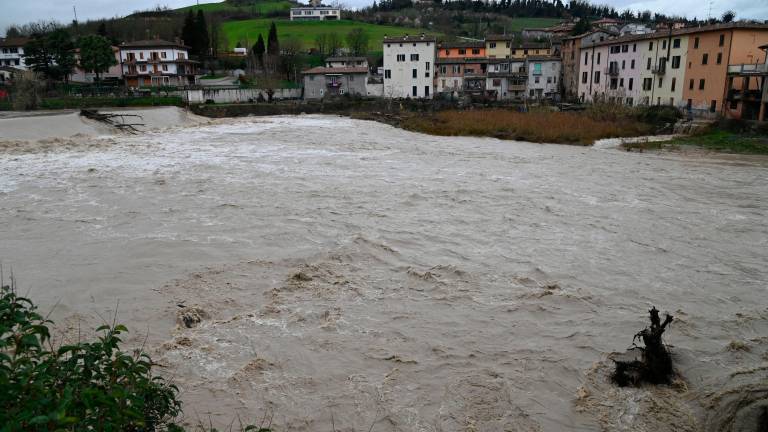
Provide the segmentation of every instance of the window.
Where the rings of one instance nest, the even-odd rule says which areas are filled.
[[[704,90],[705,86],[705,79],[700,79],[699,84],[699,90]]]
[[[633,98],[629,97],[626,99],[626,103],[628,106],[632,106],[633,104]]]
[[[610,89],[614,90],[618,88],[618,81],[616,78],[612,78],[610,81]]]
[[[624,78],[621,78],[619,82],[619,87],[623,88],[624,86]]]
[[[142,52],[139,53],[140,59],[144,59],[144,53]]]
[[[718,53],[717,55],[716,62],[717,64],[721,64],[722,62],[722,53]]]
[[[667,47],[667,40],[665,40],[667,39],[663,40],[662,48],[664,51]]]
[[[652,84],[652,78],[644,78],[643,81],[643,90],[647,91],[650,90],[651,90]]]
[[[162,51],[161,54],[161,58],[165,59],[166,57],[167,59],[167,53],[164,51]]]
[[[412,96],[415,97],[417,96],[417,86],[412,86]]]
[[[649,44],[649,51],[652,51],[653,49],[653,42],[652,40]]]
[[[633,89],[633,78],[629,78],[628,84],[628,88],[631,92]]]
[[[676,86],[676,79],[677,78],[673,77],[671,83],[671,91],[673,91],[674,93]]]
[[[552,77],[547,77],[547,82],[548,84],[552,84]]]
[[[167,72],[168,70],[168,65],[164,64],[162,66],[162,70]]]
[[[647,70],[650,70],[651,68],[652,60],[653,59],[649,57],[647,61]]]
[[[708,53],[704,53],[702,57],[702,65],[707,65],[708,61]]]
[[[447,69],[446,66],[443,65],[439,67],[439,73],[443,75],[445,75],[447,73]]]
[[[384,71],[385,73],[385,79],[391,79],[391,70],[388,69]]]
[[[623,45],[622,48],[621,47],[623,53],[629,52],[628,51],[629,45]]]
[[[694,49],[698,49],[699,47],[699,37],[695,37],[694,42]]]
[[[177,55],[178,59],[182,59],[181,60],[185,59],[185,53],[183,53],[179,52]]]
[[[637,50],[637,44],[635,44],[637,43],[633,44],[633,52],[636,52]]]
[[[457,74],[460,73],[460,66],[458,65],[453,65],[452,68],[452,72],[453,74]]]
[[[622,70],[625,69],[625,60],[622,60],[622,64],[621,68]]]
[[[146,72],[147,68],[146,69],[146,65],[140,65],[140,71],[145,72]]]
[[[599,71],[595,71],[594,74],[594,82],[595,84],[599,84],[600,82],[600,73]]]
[[[719,45],[720,47],[724,46],[725,35],[723,34],[722,33],[719,37]]]
[[[397,62],[404,62],[405,60],[405,54],[398,54],[397,57]]]
[[[314,81],[315,77],[314,75],[309,75],[309,79],[310,81]]]
[[[584,63],[584,65],[587,65],[588,63],[588,57],[589,53],[587,52],[585,52]]]
[[[490,42],[489,44],[489,48],[496,48],[496,43],[494,42]]]
[[[429,97],[430,93],[430,86],[425,86],[425,97]]]
[[[478,55],[480,54],[480,50],[478,49],[472,49],[472,54],[474,55]]]
[[[679,56],[673,56],[672,59],[672,69],[679,69],[681,57]]]
[[[419,54],[411,54],[410,56],[410,60],[413,61],[418,61],[419,59]]]
[[[690,79],[689,84],[689,90],[693,90],[694,88],[694,79]]]
[[[672,47],[675,48],[680,48],[681,40],[682,39],[677,38],[673,40],[673,44]]]
[[[709,111],[713,113],[716,112],[716,108],[717,104],[716,100],[712,100],[710,105],[710,109]]]
[[[582,75],[582,83],[585,84],[588,82],[588,72],[583,72]]]
[[[597,53],[597,57],[596,64],[598,64],[599,65],[601,61],[601,53],[599,52]]]
[[[417,69],[412,69],[412,78],[417,78],[418,74],[417,76]]]
[[[431,66],[430,62],[425,62],[425,68],[428,72],[429,71],[431,70]]]
[[[534,83],[539,84],[540,82],[540,78],[541,77],[537,76],[535,77],[534,78]]]
[[[659,77],[658,82],[658,88],[662,88],[663,84],[663,77]]]
[[[632,59],[631,62],[631,67],[629,68],[634,69],[635,67],[635,59]]]
[[[448,56],[450,55],[450,50],[448,49],[445,50],[445,55]]]

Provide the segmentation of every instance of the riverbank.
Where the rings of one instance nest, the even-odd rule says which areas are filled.
[[[754,132],[733,132],[717,128],[697,134],[679,136],[665,141],[648,141],[624,143],[620,146],[627,151],[654,151],[658,152],[665,151],[677,152],[686,151],[700,151],[722,153],[759,155],[768,155],[768,135]]]

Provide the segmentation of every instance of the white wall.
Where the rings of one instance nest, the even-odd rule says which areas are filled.
[[[527,97],[532,98],[546,98],[549,94],[550,98],[554,94],[559,95],[559,89],[561,73],[561,60],[530,60],[528,63],[528,80]],[[535,65],[540,64],[540,74],[536,73],[537,69]]]
[[[178,71],[177,64],[172,62],[179,60],[185,60],[189,59],[188,52],[182,49],[176,48],[132,48],[120,47],[120,60],[122,64],[123,74],[129,74],[129,65],[125,63],[128,62],[129,54],[134,54],[137,63],[136,66],[137,73],[142,74],[154,72],[154,64],[157,64],[158,72],[169,75],[176,75]],[[157,53],[160,63],[143,63],[150,60],[153,52]],[[142,66],[145,66],[145,70],[141,70]]]
[[[183,92],[183,98],[185,102],[192,104],[200,104],[204,103],[208,100],[212,100],[216,103],[246,103],[258,100],[260,93],[266,101],[268,97],[266,89],[202,89],[200,90],[187,90]],[[274,99],[293,99],[301,97],[301,89],[275,89],[273,96]]]
[[[21,69],[27,69],[23,55],[24,53],[24,47],[4,47],[0,49],[0,66],[8,66],[15,67]]]
[[[384,86],[384,97],[395,98],[404,98],[409,97],[414,98],[412,87],[416,87],[416,98],[432,98],[434,94],[433,82],[435,69],[435,41],[425,41],[414,37],[413,41],[393,42],[385,40],[383,44]],[[405,55],[404,61],[397,61],[398,55]],[[410,60],[413,54],[418,55],[418,60]],[[416,78],[412,78],[414,68],[416,72]]]

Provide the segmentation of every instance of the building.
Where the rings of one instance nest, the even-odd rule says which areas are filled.
[[[486,82],[486,90],[495,94],[497,100],[523,101],[527,96],[528,73],[525,60],[503,59],[496,59],[494,60],[489,60]]]
[[[534,42],[527,41],[515,44],[513,43],[510,49],[510,58],[515,59],[524,59],[530,56],[549,56],[553,54],[551,42]]]
[[[657,54],[656,51],[647,51],[648,42],[635,34],[622,37],[589,43],[583,47],[579,61],[580,74],[577,93],[580,101],[602,101],[606,102],[633,105],[640,103],[641,95],[641,70],[646,67],[646,63],[642,58]],[[655,58],[650,61],[652,65],[656,62]],[[648,74],[654,73],[649,67]]]
[[[120,45],[120,62],[122,73],[127,85],[131,87],[154,86],[183,86],[196,84],[198,80],[198,62],[189,59],[188,48],[179,41],[173,42],[156,39],[131,42],[127,42]]]
[[[384,96],[391,98],[433,98],[434,68],[436,57],[436,38],[423,35],[417,36],[385,37],[383,41],[384,89]]]
[[[766,52],[759,47],[768,44],[768,24],[730,23],[691,29],[673,30],[677,34],[686,35],[688,39],[688,59],[682,97],[686,106],[699,115],[726,114],[725,103],[729,73],[729,65],[747,65],[764,63]],[[757,80],[750,80],[751,85],[755,85]],[[748,86],[747,90],[757,88]]]
[[[444,57],[436,59],[435,74],[435,88],[437,93],[442,93],[449,94],[453,97],[462,94],[480,95],[485,94],[488,59],[483,57],[451,58]]]
[[[327,68],[348,67],[363,67],[368,68],[368,61],[366,57],[350,57],[336,56],[334,57],[330,57],[325,59],[325,63]]]
[[[346,95],[353,96],[368,96],[367,88],[369,73],[368,66],[358,67],[351,66],[331,67],[326,67],[320,66],[302,72],[304,85],[304,99],[321,99],[327,97]]]
[[[486,49],[484,41],[471,41],[469,42],[451,42],[438,44],[437,59],[454,58],[486,58]]]
[[[27,69],[24,57],[24,47],[28,41],[28,39],[19,37],[20,38],[6,38],[4,39],[0,38],[0,66],[7,66],[22,69]]]
[[[341,9],[337,7],[325,6],[307,6],[303,7],[290,8],[290,21],[309,20],[341,20]]]
[[[526,39],[551,39],[557,37],[559,38],[566,37],[571,34],[575,26],[575,22],[562,22],[554,26],[543,28],[526,28],[522,30],[522,37]]]
[[[75,54],[75,58],[77,62],[73,72],[70,75],[70,81],[81,83],[90,83],[95,81],[96,75],[94,72],[84,70],[80,64],[80,50],[76,49]],[[113,46],[112,50],[116,61],[114,65],[109,67],[107,71],[100,72],[99,77],[101,79],[117,80],[122,78],[122,66],[120,60],[120,48]]]
[[[768,121],[768,44],[758,47],[767,53],[763,64],[733,64],[728,66],[728,80],[726,90],[726,100],[725,111],[727,117],[747,120]]]
[[[563,95],[566,100],[573,101],[579,99],[579,84],[581,77],[580,69],[582,64],[581,59],[581,52],[582,46],[590,45],[607,39],[611,36],[608,32],[601,30],[592,30],[592,31],[578,35],[563,38],[562,42],[560,55],[562,62],[561,66],[562,70],[562,83]]]
[[[486,54],[489,59],[509,59],[511,56],[511,47],[513,40],[513,36],[509,35],[488,35],[485,40]]]
[[[526,60],[528,76],[527,90],[529,99],[540,101],[547,100],[556,102],[560,100],[560,93],[561,58],[553,56],[528,56]]]

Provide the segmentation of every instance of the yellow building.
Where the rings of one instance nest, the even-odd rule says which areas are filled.
[[[552,56],[552,48],[550,43],[544,42],[524,42],[522,43],[513,43],[511,47],[511,58],[516,59],[525,59],[529,56]]]
[[[513,38],[511,35],[488,35],[485,40],[486,54],[488,58],[495,59],[507,59],[511,58],[511,49]]]

